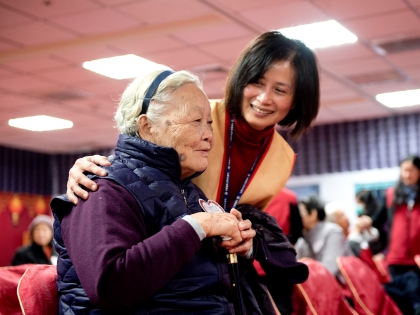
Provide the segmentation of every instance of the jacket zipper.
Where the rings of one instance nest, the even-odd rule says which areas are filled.
[[[186,197],[184,193],[184,189],[182,187],[181,189],[181,193],[184,199],[184,201],[187,207],[189,208]]]

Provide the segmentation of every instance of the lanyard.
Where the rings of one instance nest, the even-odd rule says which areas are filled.
[[[226,211],[228,203],[228,197],[230,177],[231,163],[231,157],[233,140],[234,128],[234,119],[232,115],[231,117],[230,131],[229,146],[229,151],[227,167],[226,175],[226,179],[224,195],[224,207],[225,211]],[[261,153],[262,149],[264,146],[262,145],[245,180],[233,204],[232,208],[235,208],[237,205],[253,172]],[[265,138],[264,137],[263,143],[265,142]]]

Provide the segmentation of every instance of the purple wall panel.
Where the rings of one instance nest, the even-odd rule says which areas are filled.
[[[8,192],[27,193],[47,195],[58,193],[64,193],[66,189],[66,184],[70,167],[74,164],[75,160],[80,157],[94,154],[111,155],[112,149],[98,150],[93,153],[74,154],[66,155],[52,155],[33,152],[0,146],[0,191]]]
[[[11,192],[33,193],[36,194],[51,194],[51,179],[52,175],[49,162],[49,155],[4,147],[0,147],[0,191]]]
[[[351,171],[366,169],[383,168],[398,166],[400,160],[410,154],[420,154],[420,113],[396,116],[366,121],[349,122],[345,123],[316,126],[306,135],[296,143],[286,138],[298,154],[293,175],[304,175]]]
[[[419,113],[372,120],[325,125],[315,127],[297,142],[291,141],[289,137],[285,136],[297,154],[293,175],[304,175],[351,171],[376,168],[396,167],[401,159],[410,154],[420,154],[420,113]],[[94,154],[108,155],[112,154],[112,149],[97,150],[93,153],[58,155],[50,155],[3,147],[0,146],[0,191],[8,191],[41,194],[47,195],[65,192],[68,171],[78,157]]]

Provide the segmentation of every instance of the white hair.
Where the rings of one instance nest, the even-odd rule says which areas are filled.
[[[324,208],[325,210],[327,221],[333,222],[334,223],[336,222],[336,218],[335,215],[338,210],[342,210],[343,212],[343,206],[341,202],[337,201],[331,201],[326,204]]]
[[[117,110],[114,117],[115,122],[118,129],[121,134],[127,134],[133,136],[140,137],[138,131],[138,118],[141,112],[144,97],[153,80],[164,70],[156,70],[142,77],[138,77],[130,83],[121,96]],[[175,72],[167,77],[160,83],[149,104],[146,115],[152,123],[157,123],[162,117],[173,97],[173,93],[180,87],[186,84],[191,83],[195,84],[198,88],[202,89],[202,84],[199,78],[195,75],[187,71],[184,70]]]

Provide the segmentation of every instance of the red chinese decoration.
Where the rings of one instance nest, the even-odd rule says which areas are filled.
[[[35,202],[35,206],[34,208],[36,215],[46,214],[47,210],[47,205],[43,196],[38,196],[38,197]]]
[[[23,209],[23,203],[18,194],[14,194],[9,204],[9,211],[11,212],[12,216],[12,223],[15,227],[16,226],[19,224],[19,216]]]

